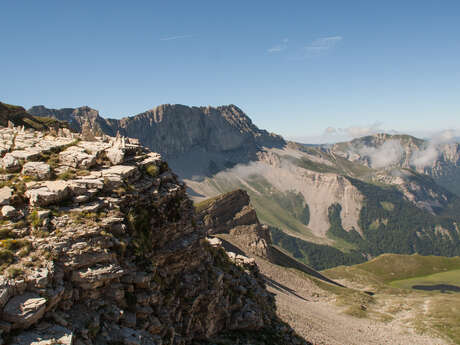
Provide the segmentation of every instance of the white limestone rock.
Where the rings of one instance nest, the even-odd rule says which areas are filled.
[[[34,177],[40,180],[42,180],[49,179],[51,175],[51,167],[47,163],[41,162],[29,162],[25,163],[22,170],[22,174]]]
[[[18,211],[13,206],[7,205],[5,206],[3,206],[1,210],[2,216],[6,218],[13,218],[18,215]]]
[[[11,197],[13,196],[13,190],[10,188],[6,186],[2,188],[0,188],[0,206],[8,205],[10,202]]]
[[[7,153],[2,159],[1,163],[1,167],[7,172],[12,173],[20,171],[21,167],[19,160],[12,155],[11,153]]]

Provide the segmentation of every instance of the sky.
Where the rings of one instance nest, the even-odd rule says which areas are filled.
[[[313,1],[103,1],[16,1],[3,1],[0,25],[0,101],[26,107],[41,104],[51,108],[75,107],[86,105],[99,110],[102,116],[116,118],[137,114],[165,102],[197,106],[235,104],[245,111],[257,126],[293,139],[315,142],[328,141],[369,130],[423,133],[460,128],[460,0]]]

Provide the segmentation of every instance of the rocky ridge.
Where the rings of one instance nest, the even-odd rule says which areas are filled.
[[[97,111],[88,107],[57,109],[49,109],[42,106],[36,106],[29,109],[29,113],[38,116],[47,116],[66,121],[77,131],[87,131],[97,135],[103,134],[114,135],[118,132],[125,136],[139,139],[142,144],[161,154],[182,177],[196,175],[206,175],[211,174],[238,163],[247,162],[256,158],[256,154],[262,146],[277,147],[285,145],[284,140],[279,136],[257,128],[243,111],[234,105],[214,107],[190,107],[182,105],[164,104],[134,116],[126,117],[119,120],[102,118]]]
[[[255,210],[250,204],[249,196],[245,190],[236,190],[205,201],[196,206],[198,218],[203,222],[203,226],[208,235],[227,234],[243,248],[245,252],[253,256],[257,256],[262,257],[268,260],[272,260],[270,235],[268,226],[260,223]]]
[[[213,338],[229,332],[245,332],[246,342],[257,345],[266,336],[281,344],[301,344],[306,343],[276,318],[273,297],[268,292],[253,260],[240,255],[227,255],[218,243],[206,240],[206,229],[196,223],[193,206],[186,194],[185,185],[179,181],[159,154],[151,152],[134,140],[119,135],[95,137],[93,133],[75,134],[68,130],[46,133],[11,126],[0,129],[2,144],[0,201],[2,217],[0,233],[0,306],[2,310],[0,322],[0,344],[73,344],[77,345],[108,344],[169,344],[212,343]],[[250,340],[255,333],[258,337]]]

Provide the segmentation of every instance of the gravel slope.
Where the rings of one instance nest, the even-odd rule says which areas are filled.
[[[272,264],[258,258],[257,262],[261,271],[267,278],[269,291],[276,295],[276,302],[279,316],[291,325],[295,331],[316,345],[391,345],[445,345],[450,344],[444,340],[424,335],[417,334],[402,321],[397,319],[389,324],[373,320],[357,318],[341,313],[341,309],[333,304],[333,300],[313,283],[307,279],[303,279],[296,274],[281,267]]]

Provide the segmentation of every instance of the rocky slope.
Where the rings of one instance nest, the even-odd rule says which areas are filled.
[[[253,210],[247,193],[242,190],[236,190],[205,201],[196,205],[198,221],[208,224],[207,231],[215,236],[211,242],[220,243],[234,255],[253,255],[258,266],[267,283],[267,289],[274,294],[278,315],[314,344],[341,344],[402,344],[448,344],[445,340],[438,338],[439,334],[432,329],[436,322],[429,321],[425,326],[425,332],[419,335],[412,322],[407,320],[408,311],[404,310],[405,315],[400,315],[395,307],[388,303],[393,296],[381,292],[373,297],[364,291],[374,290],[369,287],[366,274],[360,274],[360,280],[366,283],[356,290],[345,287],[293,259],[272,245],[270,237],[258,236],[255,231],[249,236],[242,236],[238,229],[245,227],[259,228],[260,223]],[[394,294],[399,295],[405,306],[410,305],[410,316],[422,312],[417,306],[413,306],[414,301],[407,291],[403,294],[399,291],[393,291]],[[353,286],[354,282],[347,281],[346,286]],[[236,338],[228,344],[237,343]],[[441,271],[445,268],[440,266],[437,271]],[[382,306],[382,300],[389,304]],[[394,317],[394,312],[398,313],[398,317]],[[267,248],[271,255],[267,256]],[[340,269],[346,270],[342,265]],[[260,241],[254,241],[258,237]],[[390,318],[391,324],[387,323]]]
[[[137,115],[123,118],[119,120],[103,119],[96,110],[86,107],[74,109],[48,109],[42,106],[35,106],[28,110],[32,114],[38,116],[49,116],[62,120],[68,121],[75,130],[89,130],[96,134],[104,133],[110,135],[114,135],[118,132],[125,136],[139,139],[142,144],[165,157],[173,168],[183,177],[198,175],[209,175],[237,163],[246,162],[256,158],[256,154],[262,146],[284,146],[284,141],[281,137],[257,128],[243,111],[234,105],[215,107],[193,107],[165,104]]]
[[[305,343],[277,318],[272,296],[265,289],[264,282],[254,262],[242,256],[230,255],[206,240],[206,230],[196,224],[193,206],[186,194],[185,187],[170,170],[159,154],[149,151],[132,140],[120,136],[95,138],[88,142],[84,136],[65,130],[54,135],[14,127],[0,129],[0,136],[5,147],[1,160],[2,167],[0,197],[2,221],[0,230],[1,248],[0,306],[2,310],[0,324],[0,344],[108,344],[196,344],[213,343],[213,338],[226,339],[236,336],[245,344],[263,344],[267,343],[292,344]],[[13,137],[15,146],[7,146]]]
[[[211,197],[236,188],[243,188],[248,192],[260,218],[263,222],[279,229],[271,231],[275,243],[287,250],[294,256],[317,269],[330,267],[341,264],[354,264],[384,252],[433,254],[450,256],[459,255],[458,234],[460,198],[440,186],[429,176],[407,169],[394,170],[374,169],[339,156],[327,149],[290,143],[283,149],[267,149],[258,153],[258,160],[246,165],[239,165],[201,181],[185,180],[197,201],[204,196]]]

